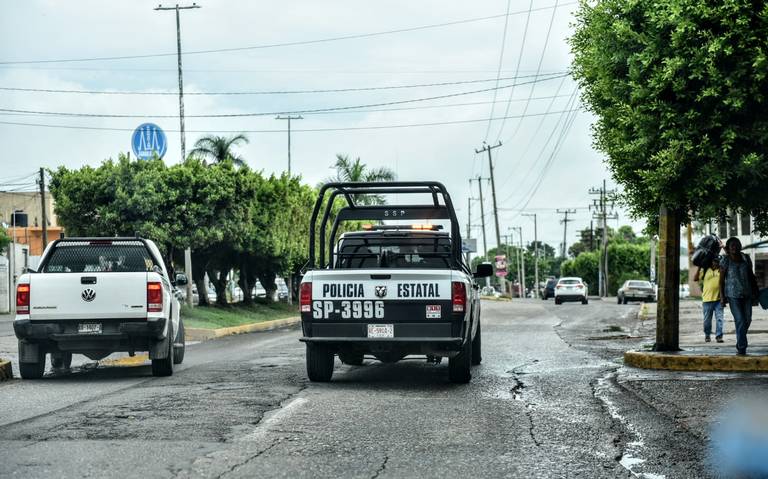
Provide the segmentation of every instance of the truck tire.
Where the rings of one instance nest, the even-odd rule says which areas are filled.
[[[174,364],[180,364],[183,362],[185,353],[185,331],[183,322],[180,317],[179,322],[179,331],[176,337],[174,348]]]
[[[20,374],[23,379],[38,379],[42,378],[45,370],[46,358],[46,353],[42,345],[38,345],[37,362],[19,362],[19,368]],[[22,349],[26,343],[19,340],[19,356],[23,357]]]
[[[364,361],[364,354],[360,352],[339,352],[339,358],[343,364],[358,366],[362,365]]]
[[[172,376],[173,372],[174,359],[173,334],[172,326],[169,323],[169,329],[167,338],[164,341],[168,349],[166,357],[161,359],[152,359],[151,363],[152,375],[158,377]]]
[[[454,383],[468,383],[471,379],[472,351],[472,345],[473,341],[468,338],[461,350],[459,354],[449,359],[449,380]]]
[[[481,364],[482,360],[481,341],[481,325],[482,323],[478,321],[477,331],[472,345],[472,365],[477,365]]]
[[[51,364],[53,368],[59,368],[68,369],[71,367],[72,357],[72,353],[68,353],[64,352],[54,356],[52,353],[51,358]]]
[[[325,346],[308,343],[306,345],[306,366],[308,378],[314,382],[329,382],[332,378],[334,366],[334,353]]]

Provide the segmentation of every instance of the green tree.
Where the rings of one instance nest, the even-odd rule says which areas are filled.
[[[0,227],[0,252],[5,250],[5,249],[10,243],[11,239],[8,235],[6,230],[2,227]]]
[[[204,161],[209,161],[213,164],[222,163],[227,161],[231,162],[236,166],[245,166],[245,160],[234,152],[233,148],[243,143],[250,142],[245,134],[238,134],[229,137],[212,135],[203,136],[196,141],[194,147],[188,156],[194,158],[198,158]]]
[[[336,154],[336,161],[332,166],[336,171],[335,175],[325,180],[326,183],[331,182],[379,182],[394,181],[396,178],[395,172],[390,169],[385,167],[370,169],[363,163],[359,157],[352,161],[348,155]],[[353,195],[354,199],[357,203],[365,205],[384,204],[384,198],[379,195]]]

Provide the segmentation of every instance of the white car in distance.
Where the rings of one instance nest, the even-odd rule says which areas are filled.
[[[555,304],[559,305],[567,301],[579,301],[583,304],[588,304],[588,290],[586,285],[580,277],[564,277],[559,279],[556,285],[554,294]]]

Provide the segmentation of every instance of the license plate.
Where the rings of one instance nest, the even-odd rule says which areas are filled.
[[[78,332],[81,334],[101,334],[102,330],[102,325],[99,323],[79,323],[78,328]]]
[[[367,324],[367,338],[394,338],[394,324]]]
[[[427,305],[426,308],[426,318],[429,319],[437,319],[441,318],[441,305]]]

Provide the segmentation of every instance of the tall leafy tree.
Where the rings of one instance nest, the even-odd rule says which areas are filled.
[[[396,179],[395,173],[390,169],[385,167],[375,168],[369,168],[363,163],[359,157],[352,161],[348,155],[336,154],[336,161],[332,167],[336,170],[336,174],[325,181],[328,182],[381,182],[392,181]],[[357,203],[366,205],[383,204],[385,199],[379,195],[354,195],[354,198]]]
[[[217,163],[230,162],[236,166],[245,166],[245,161],[241,156],[234,152],[234,147],[239,146],[240,144],[249,142],[248,138],[243,134],[239,134],[228,137],[212,135],[203,136],[196,141],[194,147],[191,151],[188,156],[194,158],[198,158],[206,162],[215,164]]]
[[[0,227],[0,251],[3,251],[10,243],[10,238],[7,233],[7,232],[4,228]]]
[[[754,229],[768,233],[768,204],[765,200],[765,182],[768,175],[768,117],[764,114],[768,106],[768,3],[751,0],[733,0],[725,2],[702,2],[698,0],[602,0],[596,3],[583,1],[578,12],[576,30],[571,42],[574,54],[573,73],[582,88],[584,104],[595,114],[594,137],[596,147],[605,153],[614,177],[625,188],[624,200],[634,214],[659,224],[661,252],[660,293],[656,348],[660,350],[678,350],[678,322],[677,295],[679,227],[693,217],[702,221],[717,217],[730,208],[754,215]]]

